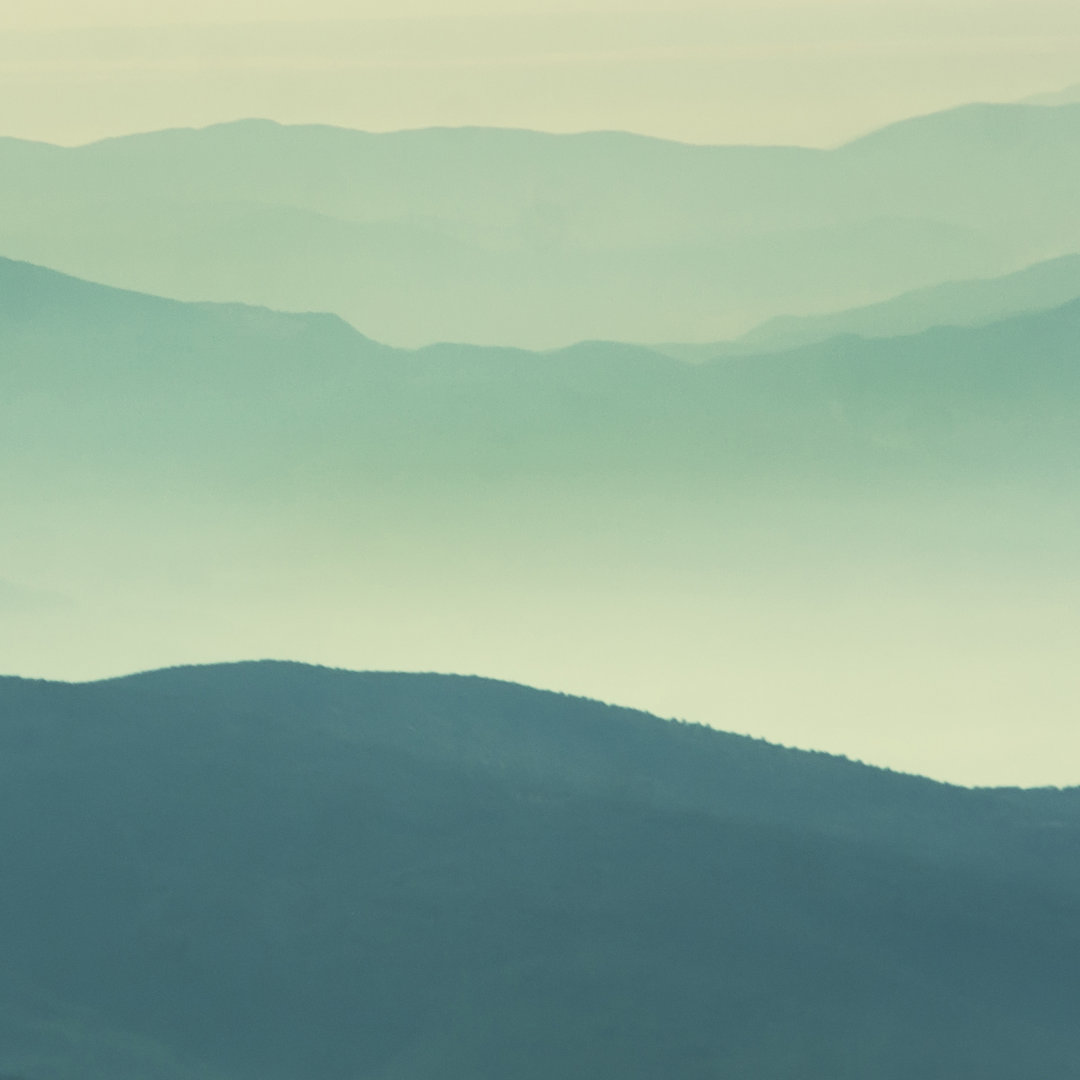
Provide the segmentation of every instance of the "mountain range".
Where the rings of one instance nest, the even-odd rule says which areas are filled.
[[[884,1080],[1068,1076],[1077,1053],[1080,802],[1075,791],[965,790],[578,699],[475,678],[347,672],[267,663],[169,670],[88,685],[0,679],[0,817],[5,886],[0,895],[0,1071],[25,1080],[101,1080],[151,1075],[177,1080],[499,1077],[730,1077],[734,1080]]]
[[[1080,1064],[1080,728],[1075,724],[1080,613],[1080,103],[1074,88],[1013,105],[976,104],[896,123],[835,148],[694,145],[606,130],[563,135],[491,127],[373,132],[255,120],[136,134],[72,148],[0,137],[0,1080],[1067,1080]]]
[[[849,334],[869,338],[907,336],[942,326],[977,326],[1001,321],[1011,316],[1051,309],[1080,297],[1080,255],[1065,255],[1000,277],[951,282],[919,289],[869,306],[816,316],[782,316],[769,320],[735,340],[708,344],[675,344],[658,346],[659,350],[676,358],[693,361],[750,353],[786,351]]]
[[[44,463],[49,446],[70,468],[73,443],[81,444],[81,466],[139,440],[140,454],[114,457],[117,468],[143,473],[157,454],[183,469],[234,470],[238,455],[258,457],[260,472],[277,488],[304,467],[344,478],[407,468],[430,474],[517,480],[522,474],[680,476],[687,481],[784,484],[810,471],[827,483],[879,481],[932,467],[939,476],[983,476],[1002,483],[1016,470],[1070,477],[1077,462],[1074,422],[1080,375],[1074,361],[1080,301],[979,326],[936,327],[917,334],[875,339],[845,335],[790,351],[725,357],[709,364],[687,365],[646,347],[596,341],[544,353],[460,345],[397,351],[365,337],[334,316],[285,314],[238,305],[188,304],[95,285],[23,263],[0,259],[0,333],[8,468],[14,477],[30,475],[20,456]]]
[[[1080,181],[1080,106],[980,105],[906,121],[834,150],[695,146],[617,133],[562,135],[487,129],[430,130],[380,134],[254,121],[126,137],[73,148],[0,139],[0,252],[94,280],[187,300],[242,301],[290,310],[331,310],[381,341],[412,347],[443,340],[547,348],[586,339],[644,342],[726,339],[776,315],[818,314],[880,301],[904,291],[952,280],[1005,273],[1080,249],[1080,219],[1073,193]]]

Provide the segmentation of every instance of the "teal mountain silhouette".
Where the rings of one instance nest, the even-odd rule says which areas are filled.
[[[835,150],[694,146],[617,133],[562,135],[491,129],[429,130],[382,134],[254,121],[125,137],[76,148],[0,140],[0,249],[6,254],[118,286],[191,300],[242,301],[289,310],[332,310],[377,339],[402,346],[448,341],[550,348],[579,340],[708,341],[731,337],[773,316],[823,313],[871,303],[930,284],[1009,272],[1080,249],[1080,216],[1073,193],[1080,184],[1080,107],[970,106],[898,124]]]
[[[743,1077],[757,1080],[1067,1076],[1080,1052],[1076,848],[1080,819],[1077,791],[966,790],[507,683],[432,675],[358,674],[278,662],[169,670],[90,685],[0,679],[0,799],[3,866],[0,1070],[30,1080],[104,1080],[125,1074],[225,1080],[487,1077]]]
[[[873,305],[824,315],[799,317],[781,316],[770,320],[732,341],[709,344],[676,344],[657,346],[665,354],[694,362],[724,355],[788,350],[848,334],[877,338],[911,335],[940,326],[976,326],[1000,321],[1010,316],[1057,307],[1080,297],[1080,255],[1070,255],[1042,262],[1003,277],[946,283],[916,290]]]
[[[509,480],[534,470],[565,476],[602,472],[782,482],[810,472],[825,482],[843,483],[920,473],[928,464],[939,474],[1004,478],[1027,469],[1072,476],[1077,441],[1072,419],[1080,388],[1075,352],[1080,302],[977,327],[939,327],[914,335],[875,340],[848,335],[788,352],[725,358],[710,364],[688,365],[644,347],[596,342],[544,353],[450,344],[403,352],[375,343],[332,315],[290,315],[238,305],[188,304],[97,286],[22,263],[1,260],[0,331],[7,453],[27,466],[10,472],[15,482],[47,456],[106,476],[110,460],[120,472],[141,472],[156,455],[167,455],[176,469],[207,465],[222,475],[256,456],[269,483],[283,482],[286,455],[294,473],[331,463],[339,476],[409,468]],[[64,460],[80,445],[79,462]]]

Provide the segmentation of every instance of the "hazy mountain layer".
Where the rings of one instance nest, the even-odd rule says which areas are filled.
[[[115,285],[190,299],[252,302],[287,309],[333,310],[378,339],[409,345],[448,340],[547,347],[592,338],[639,341],[708,340],[731,336],[773,315],[817,313],[863,304],[942,281],[1001,273],[1080,248],[1080,216],[1073,193],[1080,184],[1080,108],[979,105],[896,125],[834,151],[683,145],[613,132],[568,136],[486,129],[416,131],[382,135],[319,127],[284,127],[257,121],[115,139],[75,149],[3,140],[0,148],[0,251]]]
[[[1066,1075],[1080,1048],[1074,1017],[1080,1000],[1076,843],[1080,812],[1075,792],[965,791],[522,687],[474,679],[335,672],[282,663],[168,671],[90,686],[0,679],[0,797],[5,888],[0,894],[2,1070],[26,1079],[131,1077],[270,1078],[582,1077],[844,1080]]]
[[[1004,277],[947,283],[914,291],[873,305],[825,315],[803,317],[781,316],[769,321],[733,341],[710,344],[658,346],[667,355],[691,361],[712,359],[725,355],[788,350],[847,334],[876,338],[910,335],[941,326],[977,326],[999,321],[1014,315],[1050,309],[1080,297],[1080,256],[1072,255],[1043,262]]]
[[[547,354],[446,345],[409,354],[379,346],[330,316],[289,316],[234,306],[196,306],[104,289],[10,261],[0,265],[0,492],[7,525],[0,535],[0,645],[10,671],[72,677],[116,672],[181,660],[291,655],[340,665],[487,673],[629,702],[798,745],[844,749],[864,758],[962,779],[1071,780],[1080,514],[1074,497],[1080,453],[1077,304],[981,328],[952,328],[883,341],[841,340],[790,353],[689,365],[631,346],[595,344]]]
[[[1056,106],[1080,103],[1080,84],[1076,84],[1059,91],[1035,95],[1027,99],[1026,103],[1047,106]]]
[[[1071,476],[1078,463],[1074,413],[1080,384],[1075,348],[1080,302],[978,328],[947,327],[887,340],[837,339],[782,354],[726,358],[710,365],[687,365],[645,348],[600,342],[544,353],[445,344],[407,353],[374,343],[332,316],[283,314],[235,305],[191,305],[93,285],[24,264],[1,260],[0,304],[8,468],[14,477],[27,474],[15,463],[32,449],[39,464],[51,452],[70,467],[67,451],[82,445],[84,468],[99,454],[120,470],[144,477],[152,457],[169,454],[169,467],[233,477],[238,454],[258,459],[259,478],[273,488],[318,478],[303,473],[333,465],[337,477],[400,473],[405,468],[470,480],[514,483],[531,474],[589,478],[625,474],[667,482],[787,485],[806,475],[821,483],[922,482],[931,467],[937,480],[1007,481],[1011,474]]]

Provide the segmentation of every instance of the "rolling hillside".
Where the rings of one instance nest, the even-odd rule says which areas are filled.
[[[0,1070],[32,1080],[153,1075],[217,1078],[521,1076],[793,1078],[830,1080],[1067,1075],[1077,1047],[1076,837],[1080,812],[1074,792],[966,791],[557,695],[477,679],[340,672],[283,663],[172,670],[87,686],[0,679],[0,805],[11,828],[0,833],[7,885],[4,891]]]

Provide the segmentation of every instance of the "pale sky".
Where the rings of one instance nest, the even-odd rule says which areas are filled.
[[[895,119],[977,100],[1015,100],[1080,82],[1080,3],[1060,0],[765,0],[703,3],[681,10],[661,9],[651,0],[360,0],[6,0],[0,7],[0,134],[72,144],[128,132],[261,116],[288,122],[322,122],[375,130],[442,125],[482,124],[566,131],[619,128],[692,141],[832,145]]]

